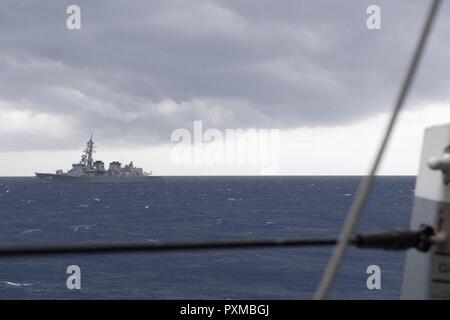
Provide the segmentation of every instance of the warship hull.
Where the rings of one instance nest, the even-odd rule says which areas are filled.
[[[36,176],[40,181],[48,183],[111,183],[141,183],[154,181],[154,180],[160,178],[156,176],[73,176],[56,174],[44,173],[36,173]]]

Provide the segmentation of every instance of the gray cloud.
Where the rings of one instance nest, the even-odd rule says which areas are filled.
[[[79,146],[80,138],[93,131],[105,144],[155,144],[168,143],[172,130],[181,127],[191,128],[193,120],[204,120],[205,125],[219,128],[294,128],[303,126],[346,124],[387,110],[391,105],[424,18],[427,1],[375,1],[382,8],[382,30],[368,31],[366,27],[366,6],[374,3],[374,1],[167,0],[144,1],[76,1],[82,10],[82,31],[68,31],[65,26],[65,9],[72,1],[3,1],[0,7],[0,109],[31,114],[27,120],[37,121],[37,130],[4,130],[0,144],[1,150],[70,148]],[[449,5],[444,5],[410,102],[448,102],[449,65],[446,63],[449,47],[450,25],[446,18]],[[47,136],[39,136],[39,121],[32,117],[39,113],[54,118],[50,124],[57,126]],[[60,119],[68,129],[60,138],[57,124]]]

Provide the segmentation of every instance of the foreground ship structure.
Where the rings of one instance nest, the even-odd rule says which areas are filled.
[[[148,181],[152,178],[151,173],[145,172],[142,168],[138,168],[133,165],[133,161],[123,167],[121,163],[117,161],[110,162],[108,170],[105,167],[104,162],[99,160],[94,161],[93,157],[94,149],[92,134],[88,142],[79,162],[72,165],[72,169],[66,172],[62,170],[57,170],[56,173],[36,173],[36,176],[41,180],[46,181],[77,182],[141,182]]]

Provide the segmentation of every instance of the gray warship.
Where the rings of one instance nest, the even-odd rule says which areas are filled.
[[[93,137],[91,133],[90,139],[87,143],[86,147],[81,155],[81,159],[78,163],[72,164],[72,168],[66,172],[62,170],[57,170],[56,173],[35,173],[36,177],[45,182],[97,182],[101,183],[116,182],[146,182],[153,178],[152,174],[144,171],[142,168],[135,167],[132,162],[122,167],[121,163],[117,161],[110,162],[108,169],[105,169],[104,162],[99,160],[95,161],[93,160],[94,146]]]

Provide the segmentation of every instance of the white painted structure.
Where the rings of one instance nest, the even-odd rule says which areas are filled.
[[[422,149],[419,172],[416,183],[415,197],[410,229],[417,230],[422,223],[432,226],[436,233],[442,231],[450,232],[450,184],[448,180],[450,173],[450,129],[450,125],[435,126],[426,129]],[[406,299],[450,299],[450,242],[447,237],[446,242],[432,247],[429,252],[425,253],[412,249],[407,252],[401,298]]]

